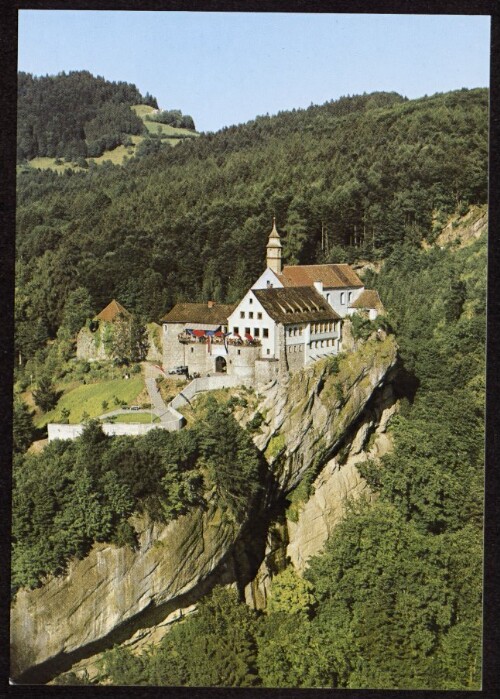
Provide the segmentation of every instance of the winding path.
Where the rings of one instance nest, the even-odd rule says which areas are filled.
[[[151,405],[151,409],[142,409],[137,412],[146,413],[151,413],[160,419],[160,423],[167,423],[172,421],[172,416],[176,417],[175,413],[166,405],[156,384],[156,378],[163,375],[162,369],[150,363],[144,362],[143,365],[144,371],[145,383],[150,399]],[[125,409],[121,408],[100,415],[100,419],[103,419],[123,414],[134,415],[130,408]]]
[[[152,413],[160,417],[160,422],[166,422],[172,419],[172,413],[169,407],[165,403],[157,386],[156,382],[156,378],[163,375],[162,371],[155,365],[148,363],[143,363],[146,386],[149,394],[152,407]]]

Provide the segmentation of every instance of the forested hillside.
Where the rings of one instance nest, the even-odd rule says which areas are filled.
[[[52,380],[69,369],[72,338],[83,319],[103,308],[113,297],[146,320],[157,320],[177,301],[236,301],[264,268],[266,241],[275,215],[287,263],[383,261],[379,273],[365,272],[365,285],[378,290],[388,313],[382,324],[395,334],[401,358],[395,383],[400,411],[390,424],[394,451],[357,466],[378,499],[354,504],[302,578],[289,568],[274,577],[266,610],[251,611],[232,592],[218,588],[198,603],[198,612],[173,628],[159,644],[138,655],[120,647],[103,655],[100,682],[123,684],[431,689],[480,689],[481,679],[481,601],[486,282],[486,236],[465,246],[433,244],[449,217],[487,202],[488,92],[477,88],[409,101],[391,92],[349,97],[323,105],[263,118],[128,161],[124,166],[100,165],[81,172],[20,171],[18,183],[16,298],[16,376],[19,392],[43,375]],[[33,435],[27,406],[19,410],[14,509],[14,587],[39,584],[45,574],[63,570],[71,555],[84,556],[95,540],[134,545],[127,518],[135,510],[167,522],[205,498],[205,486],[223,494],[228,510],[239,519],[259,488],[261,462],[248,433],[227,412],[214,410],[196,428],[174,435],[108,439],[92,423],[80,441],[49,445],[41,455],[25,454]],[[360,321],[353,325],[358,338],[371,330]]]
[[[20,172],[18,185],[17,244],[16,348],[24,362],[54,337],[62,320],[68,295],[77,288],[87,289],[95,312],[99,312],[113,297],[148,320],[158,320],[177,300],[235,301],[263,269],[265,245],[274,215],[283,238],[285,262],[349,261],[355,257],[384,258],[401,242],[417,248],[424,237],[431,242],[450,213],[487,200],[487,90],[479,89],[455,92],[412,101],[387,93],[345,98],[321,106],[257,119],[243,126],[229,128],[127,163],[123,168],[106,164],[81,172]]]
[[[219,589],[200,602],[197,613],[165,635],[161,643],[138,655],[122,646],[103,655],[101,679],[120,684],[429,689],[479,689],[481,684],[482,544],[485,300],[486,242],[483,238],[466,249],[417,251],[403,245],[390,256],[382,272],[370,281],[379,289],[397,333],[403,362],[413,385],[402,402],[402,409],[391,427],[395,449],[380,460],[359,464],[359,469],[379,498],[374,504],[362,501],[352,505],[343,521],[334,530],[322,553],[313,558],[302,579],[290,567],[274,577],[265,614],[252,612],[231,592]]]

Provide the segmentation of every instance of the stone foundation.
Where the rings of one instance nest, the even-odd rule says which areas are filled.
[[[160,423],[106,423],[102,424],[103,431],[106,435],[113,436],[122,435],[141,436],[153,429],[163,429],[169,431],[176,431],[181,429],[184,423],[184,417],[175,411],[172,414],[172,419],[168,421],[164,421]],[[47,428],[49,442],[58,439],[75,439],[81,435],[85,427],[84,423],[74,424],[48,423]]]
[[[270,359],[260,358],[255,361],[255,384],[259,387],[263,386],[278,378],[279,372],[279,361],[276,359]]]

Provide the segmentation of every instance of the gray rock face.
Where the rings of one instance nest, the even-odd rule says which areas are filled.
[[[370,492],[365,482],[360,476],[353,461],[341,467],[333,458],[322,471],[314,484],[314,494],[305,504],[296,523],[292,521],[288,521],[289,544],[287,548],[287,555],[297,571],[303,572],[310,557],[319,553],[335,526],[341,519],[344,513],[346,503],[348,499],[359,497],[364,492],[370,497]]]
[[[316,363],[302,372],[291,376],[286,382],[276,383],[267,390],[260,411],[266,415],[262,433],[254,441],[265,454],[273,469],[281,490],[286,493],[296,487],[310,469],[317,471],[342,447],[350,444],[351,432],[358,429],[357,423],[367,409],[375,394],[388,380],[388,374],[397,362],[397,347],[390,335],[383,341],[371,340],[361,345],[355,353],[345,355],[336,365],[329,362]],[[370,428],[379,417],[380,408],[377,413],[372,410],[369,414]],[[381,406],[386,407],[383,401],[392,401],[388,393],[385,398],[380,397]]]
[[[47,675],[51,676],[87,654],[91,655],[101,649],[122,641],[137,631],[142,625],[151,626],[168,616],[173,610],[191,603],[190,593],[208,581],[217,568],[219,578],[225,579],[223,560],[231,549],[239,530],[234,523],[223,520],[219,509],[211,508],[206,512],[196,510],[163,527],[135,519],[134,524],[139,531],[140,547],[136,552],[127,547],[119,548],[111,545],[97,544],[85,559],[71,563],[67,575],[50,580],[40,588],[32,591],[19,590],[11,615],[12,644],[11,669],[13,677],[21,677],[32,667],[47,663]],[[46,680],[44,668],[39,668],[39,674]]]
[[[383,341],[370,340],[355,352],[340,360],[337,367],[328,362],[318,363],[302,372],[268,386],[261,396],[259,411],[265,416],[261,433],[253,440],[265,455],[272,472],[267,490],[252,521],[239,525],[225,519],[214,505],[205,512],[195,510],[164,527],[135,518],[133,522],[140,536],[138,551],[98,543],[84,560],[72,562],[66,575],[48,580],[40,589],[18,591],[11,613],[12,652],[12,677],[18,681],[46,682],[58,674],[93,658],[116,643],[158,640],[179,608],[189,608],[215,584],[238,584],[250,605],[263,609],[271,576],[282,566],[287,553],[300,571],[310,556],[318,551],[341,514],[344,496],[361,493],[366,488],[356,471],[352,455],[361,454],[368,435],[389,419],[393,403],[390,388],[384,386],[396,361],[397,347],[390,336]],[[266,512],[283,500],[283,496],[297,486],[308,471],[316,477],[315,493],[304,506],[295,525],[269,523]],[[343,467],[339,467],[339,451],[344,452]]]

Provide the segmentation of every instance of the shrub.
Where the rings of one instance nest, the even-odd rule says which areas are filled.
[[[250,421],[247,423],[247,427],[250,431],[254,432],[258,430],[262,424],[264,420],[264,416],[258,411],[257,411]]]

